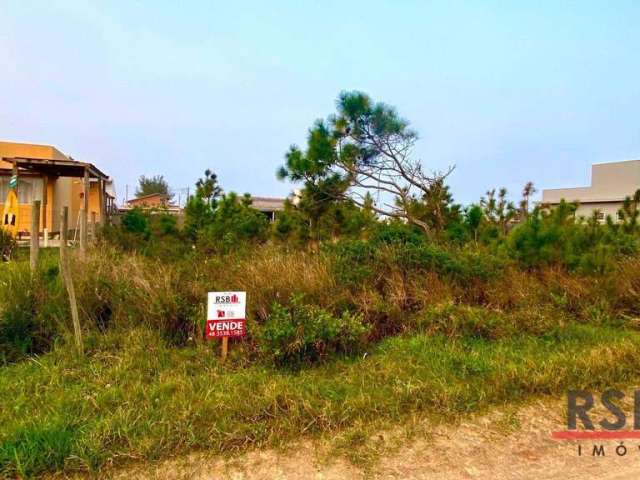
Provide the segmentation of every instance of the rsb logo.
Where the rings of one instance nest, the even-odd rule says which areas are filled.
[[[596,457],[607,456],[607,451],[611,455],[623,457],[632,451],[640,455],[640,446],[629,446],[624,444],[623,440],[640,439],[640,389],[633,393],[632,411],[625,411],[621,405],[625,398],[625,393],[618,390],[610,389],[603,392],[599,397],[590,392],[575,390],[569,391],[567,395],[567,430],[552,432],[552,438],[560,440],[618,440],[612,446],[604,443],[597,443],[587,445],[577,444],[578,457],[584,454]],[[602,405],[602,414],[598,415],[593,410]],[[627,428],[630,422],[634,425],[632,429]]]
[[[216,295],[215,298],[215,303],[218,304],[235,304],[239,303],[239,298],[237,294],[233,294],[231,295]]]

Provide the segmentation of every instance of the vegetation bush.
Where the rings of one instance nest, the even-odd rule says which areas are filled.
[[[517,226],[507,238],[507,247],[510,255],[526,268],[530,268],[546,265],[558,265],[572,270],[579,269],[586,272],[599,273],[612,269],[616,261],[623,255],[636,253],[638,238],[626,232],[625,224],[617,225],[610,222],[601,225],[596,214],[587,221],[575,218],[576,205],[562,202],[559,206],[548,212],[537,208],[522,224]]]
[[[206,251],[214,251],[218,250],[226,252],[243,244],[250,243],[257,243],[265,241],[268,235],[268,220],[265,215],[251,207],[251,199],[248,195],[240,199],[233,192],[222,197],[213,215],[211,223],[205,226],[198,234],[198,245]]]
[[[121,222],[123,228],[126,232],[144,237],[149,234],[149,215],[140,208],[136,207],[126,212],[122,217]]]
[[[326,310],[315,305],[305,304],[303,296],[293,296],[288,307],[276,303],[272,306],[271,313],[264,325],[260,329],[258,335],[259,348],[262,354],[279,365],[286,365],[297,364],[301,362],[313,362],[324,358],[333,353],[353,353],[359,350],[364,344],[369,328],[365,323],[362,315],[344,311],[341,316],[335,316]]]
[[[517,336],[526,335],[540,336],[561,328],[566,325],[566,317],[561,313],[550,309],[540,308],[538,310],[520,309],[508,312],[483,307],[445,303],[445,304],[433,306],[418,314],[410,325],[419,331],[434,334],[443,334],[450,338],[480,338],[488,340],[495,340]]]
[[[65,318],[68,312],[59,301],[62,291],[56,266],[45,271],[40,270],[31,276],[28,264],[24,263],[3,265],[0,283],[0,364],[18,361],[30,355],[40,354],[49,350],[54,340],[56,332],[60,332]]]
[[[0,228],[0,257],[1,261],[8,261],[15,257],[16,249],[17,245],[15,239],[6,231],[2,228]]]
[[[345,286],[360,285],[366,281],[371,281],[375,273],[375,267],[376,251],[374,245],[370,242],[362,240],[352,240],[346,239],[340,241],[335,244],[329,244],[324,247],[324,251],[332,263],[332,267],[337,283]]]

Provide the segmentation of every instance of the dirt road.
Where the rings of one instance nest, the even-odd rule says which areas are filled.
[[[433,426],[422,420],[411,425],[411,430],[417,433],[407,436],[407,427],[394,432],[382,432],[368,438],[359,446],[354,446],[355,463],[346,458],[350,456],[347,448],[342,447],[336,455],[334,441],[308,441],[288,447],[285,451],[266,450],[249,452],[229,462],[206,454],[200,453],[154,465],[142,465],[106,475],[120,480],[149,479],[224,479],[243,480],[266,479],[445,479],[449,480],[468,479],[595,479],[616,480],[640,478],[640,440],[625,441],[626,455],[622,456],[615,453],[620,441],[554,441],[549,434],[553,431],[565,429],[563,400],[538,402],[516,409],[498,409],[489,414],[455,426]],[[593,445],[604,446],[604,456],[593,456]],[[578,455],[578,444],[582,445],[582,455]]]

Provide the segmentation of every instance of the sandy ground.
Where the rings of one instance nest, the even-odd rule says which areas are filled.
[[[339,440],[305,441],[280,450],[255,450],[236,457],[231,463],[203,452],[151,465],[138,465],[119,471],[103,473],[103,477],[121,480],[154,479],[225,479],[242,480],[265,479],[451,479],[598,479],[615,480],[640,478],[640,440],[624,441],[628,454],[619,457],[615,451],[620,441],[558,441],[551,438],[551,431],[566,429],[564,399],[551,401],[542,401],[518,408],[507,407],[458,425],[435,426],[422,419],[394,432],[381,432],[363,441],[363,446],[354,448],[356,462],[346,459],[354,456],[342,446],[339,452],[334,449]],[[605,446],[605,456],[593,457],[593,444]],[[582,455],[578,456],[578,444],[582,444]]]

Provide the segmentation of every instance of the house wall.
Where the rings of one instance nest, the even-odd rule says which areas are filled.
[[[590,217],[595,209],[603,212],[603,222],[608,214],[616,221],[618,210],[622,207],[622,203],[625,197],[633,195],[640,186],[640,160],[626,161],[592,165],[592,178],[590,187],[585,187],[543,190],[542,203],[554,205],[563,200],[570,202],[578,202],[579,206],[576,212],[576,216]]]
[[[132,207],[147,207],[151,208],[158,207],[162,207],[168,203],[166,196],[162,195],[155,195],[144,198],[136,199],[132,199],[127,202],[128,205]]]
[[[47,187],[46,226],[41,212],[40,229],[47,228],[49,232],[58,232],[60,227],[60,217],[63,207],[69,207],[68,220],[70,230],[79,228],[79,215],[82,205],[82,200],[80,195],[82,191],[82,178],[60,177],[49,181]],[[97,223],[101,222],[100,209],[100,191],[98,182],[92,182],[90,185],[88,221],[91,222],[93,212],[95,212]],[[19,203],[18,222],[18,230],[22,232],[30,232],[31,222],[31,203]],[[31,184],[34,189],[31,201],[36,200],[42,201],[43,195],[42,177],[21,177],[18,187],[19,195],[22,187],[27,183]],[[0,182],[0,194],[5,198],[2,182],[8,184],[9,177],[1,177]],[[0,210],[4,209],[4,202],[0,202]]]
[[[76,179],[69,177],[59,177],[52,182],[55,193],[52,205],[52,212],[53,218],[52,227],[52,231],[60,231],[60,217],[63,207],[65,206],[69,207],[71,203],[71,188],[72,182]],[[70,211],[68,216],[69,225],[73,224],[72,220],[74,217]]]
[[[640,160],[592,165],[592,183],[591,188],[594,194],[610,194],[626,196],[631,195],[640,187]]]
[[[83,188],[83,178],[62,178],[59,180],[65,180],[63,187],[66,193],[61,196],[65,199],[60,202],[60,206],[59,213],[64,205],[69,207],[69,228],[74,229],[79,228],[79,215],[83,205],[83,200],[82,196]],[[92,222],[92,214],[95,212],[96,222],[100,223],[102,220],[100,213],[100,194],[99,181],[90,182],[89,197],[88,222]]]
[[[602,213],[600,220],[605,221],[607,216],[611,216],[614,221],[618,221],[617,214],[618,210],[622,207],[622,202],[596,202],[590,203],[579,204],[579,205],[576,211],[576,217],[590,218],[593,214],[594,209]]]
[[[43,187],[42,178],[34,176],[30,177],[23,176],[19,178],[18,189],[18,198],[19,202],[18,207],[18,231],[29,231],[31,223],[31,201],[36,200],[42,201],[43,195]],[[2,176],[0,179],[0,211],[4,210],[4,203],[9,191],[9,184],[10,176]],[[24,202],[28,199],[28,203]]]
[[[79,212],[82,204],[81,193],[83,189],[82,178],[60,177],[48,179],[46,196],[47,200],[45,216],[41,214],[41,228],[47,228],[50,232],[60,230],[60,214],[64,206],[69,207],[69,225],[73,230],[78,224]],[[0,142],[0,169],[10,170],[13,165],[9,162],[1,158],[35,158],[49,160],[70,160],[67,156],[52,146],[10,142]],[[29,176],[20,174],[19,178],[18,193],[19,198],[18,227],[19,231],[29,231],[31,222],[31,201],[36,200],[42,200],[44,194],[43,189],[43,178],[39,176]],[[100,211],[101,193],[99,183],[95,180],[90,183],[88,218],[91,222],[92,212],[96,212],[96,221],[101,223]],[[0,208],[4,208],[4,201],[8,192],[8,182],[10,178],[8,174],[0,178]],[[31,188],[31,193],[26,203],[26,188]],[[7,184],[5,189],[2,182]],[[46,225],[44,222],[46,216]]]

